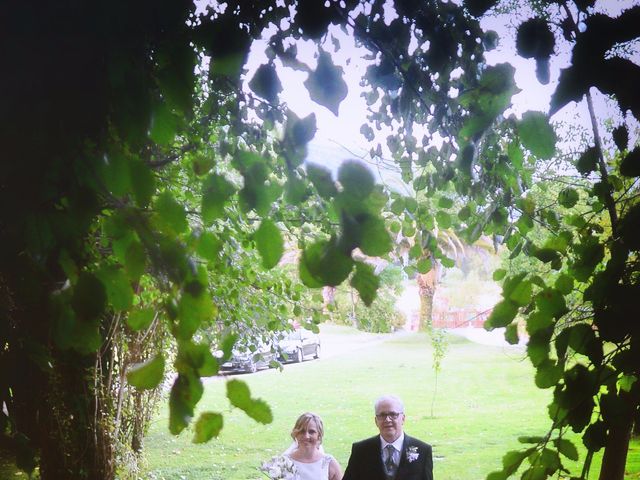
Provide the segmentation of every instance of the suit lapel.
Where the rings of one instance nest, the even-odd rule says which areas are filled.
[[[402,450],[400,453],[400,461],[396,475],[396,480],[400,480],[405,478],[405,471],[408,465],[408,461],[406,457],[406,453],[409,447],[413,446],[412,438],[405,434],[404,442],[403,443]]]
[[[384,465],[383,466],[382,455],[381,442],[379,436],[371,438],[371,448],[370,452],[371,466],[371,470],[375,477],[370,480],[385,480]]]

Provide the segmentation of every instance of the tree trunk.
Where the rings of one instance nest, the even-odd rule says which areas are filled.
[[[437,281],[437,270],[435,266],[430,271],[425,274],[418,274],[416,278],[418,285],[420,302],[419,325],[418,327],[419,331],[426,331],[432,326],[433,320],[433,301],[436,289]]]
[[[620,396],[626,407],[623,412],[617,412],[623,417],[610,426],[600,471],[599,480],[624,480],[626,463],[633,425],[634,417],[638,407],[639,400],[637,391],[632,390],[632,392],[621,391]]]
[[[30,298],[30,303],[17,305],[2,321],[5,329],[0,337],[10,347],[4,352],[11,367],[0,380],[1,398],[10,399],[5,405],[13,422],[11,433],[22,439],[15,445],[19,468],[30,470],[38,466],[38,455],[41,480],[65,479],[74,480],[102,479],[106,480],[114,478],[113,455],[104,420],[99,422],[95,412],[99,411],[93,388],[93,357],[60,350],[54,346],[50,324],[52,313],[49,309],[49,292],[53,291],[55,283],[42,282],[38,285],[22,283],[22,279],[29,276],[16,273],[8,277],[13,281],[3,287],[11,298]]]
[[[90,380],[93,376],[93,358],[76,354],[63,352],[59,354],[53,372],[50,376],[45,402],[46,407],[40,414],[44,417],[41,423],[41,476],[42,480],[66,478],[70,480],[113,479],[115,475],[112,443],[103,418],[97,410],[99,403]]]
[[[616,426],[610,429],[603,457],[599,478],[599,480],[624,480],[625,476],[625,469],[628,450],[631,436],[632,424],[630,423],[627,425]]]

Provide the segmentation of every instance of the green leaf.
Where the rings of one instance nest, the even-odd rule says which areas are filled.
[[[423,249],[420,244],[414,244],[409,250],[408,254],[410,259],[414,260],[422,256],[423,254]]]
[[[545,329],[549,327],[553,324],[553,318],[538,311],[534,311],[527,316],[527,330],[531,336],[537,331]]]
[[[559,318],[568,312],[568,311],[564,297],[558,290],[551,288],[547,288],[538,293],[535,298],[536,303],[538,310],[543,314],[555,318]]]
[[[618,381],[618,385],[621,390],[627,392],[631,392],[631,390],[633,386],[638,380],[637,376],[632,375],[628,375],[624,374]]]
[[[525,471],[521,477],[521,480],[545,480],[549,478],[545,467],[540,465],[531,466],[527,471]]]
[[[507,480],[509,476],[505,472],[501,471],[495,471],[497,472],[492,472],[487,475],[486,480]]]
[[[178,373],[188,374],[195,373],[200,377],[208,377],[218,374],[219,366],[217,359],[211,353],[209,345],[205,343],[196,344],[189,341],[179,342],[178,354],[174,365]]]
[[[362,163],[358,161],[344,161],[338,171],[338,180],[343,188],[343,193],[353,201],[362,201],[372,193],[375,184],[373,175],[369,169]]]
[[[554,440],[554,444],[560,453],[571,460],[576,461],[579,459],[578,451],[574,444],[570,440],[559,438]]]
[[[176,233],[182,233],[187,230],[188,224],[184,207],[179,203],[178,203],[170,192],[166,191],[160,194],[156,200],[155,204],[155,208],[160,218],[162,226],[167,228]]]
[[[607,444],[607,428],[603,421],[598,420],[587,427],[583,435],[583,444],[591,451],[597,452]]]
[[[366,306],[370,306],[376,296],[377,290],[379,288],[380,282],[379,278],[374,273],[374,268],[371,266],[362,262],[356,262],[356,270],[350,281],[351,286],[357,290],[362,300]]]
[[[393,213],[397,216],[401,215],[404,211],[405,207],[405,203],[403,198],[401,197],[396,199],[395,199],[390,206],[390,211]]]
[[[573,291],[574,285],[574,281],[572,277],[568,275],[564,274],[560,274],[556,280],[554,285],[557,290],[564,295],[567,295]]]
[[[129,243],[124,255],[124,266],[130,281],[137,282],[146,269],[147,259],[146,253],[141,242],[137,240],[134,240]]]
[[[418,207],[418,204],[416,199],[412,197],[404,197],[404,200],[405,208],[408,212],[415,213]]]
[[[491,8],[497,3],[497,0],[464,0],[464,6],[466,7],[470,14],[476,17],[481,17]],[[497,36],[496,32],[492,32],[493,34]]]
[[[192,169],[194,173],[198,176],[202,176],[208,174],[215,165],[215,159],[212,154],[199,153],[195,153],[192,157]]]
[[[285,199],[288,204],[293,205],[300,205],[309,195],[309,190],[307,185],[304,181],[297,177],[292,175],[289,176],[285,185]]]
[[[155,177],[151,169],[143,162],[139,160],[130,161],[130,174],[131,182],[135,199],[138,206],[144,208],[148,206],[156,189]]]
[[[258,95],[272,103],[276,103],[278,99],[278,95],[282,90],[282,85],[279,79],[274,65],[270,63],[260,65],[249,83],[249,87]]]
[[[624,157],[620,164],[620,174],[629,177],[636,177],[640,176],[640,147],[636,147]]]
[[[151,128],[149,134],[150,138],[159,145],[170,145],[173,141],[175,137],[178,125],[178,118],[166,104],[159,104],[153,111]]]
[[[532,283],[527,280],[523,280],[514,288],[509,296],[509,299],[519,306],[524,306],[528,305],[531,300],[532,294]]]
[[[144,362],[136,364],[129,368],[126,375],[128,383],[139,389],[153,389],[157,387],[164,378],[165,360],[163,354],[158,354]]]
[[[309,179],[312,183],[321,197],[328,200],[332,198],[337,194],[337,190],[332,178],[331,172],[325,168],[311,163],[306,166]]]
[[[216,310],[211,297],[206,288],[203,288],[204,291],[200,292],[197,296],[185,291],[182,295],[178,304],[178,317],[179,321],[177,333],[178,338],[185,340],[190,339],[203,322],[209,322],[215,317]]]
[[[353,260],[342,251],[337,245],[336,241],[333,239],[330,241],[319,241],[304,249],[300,263],[300,276],[303,283],[309,287],[316,288],[324,285],[333,286],[337,286],[347,278],[353,267]]]
[[[200,378],[192,374],[187,375],[179,373],[171,389],[169,401],[169,429],[172,434],[177,435],[187,426],[193,417],[195,406],[202,396],[203,390],[203,386]]]
[[[535,376],[535,383],[538,388],[543,389],[554,387],[559,381],[562,376],[562,367],[558,365],[552,360],[544,360],[537,366],[537,370]]]
[[[462,221],[466,221],[471,215],[471,208],[468,206],[464,206],[459,210],[458,214],[458,218]]]
[[[503,290],[502,294],[504,298],[508,298],[517,286],[523,281],[527,274],[525,273],[519,273],[519,274],[506,278],[503,283]]]
[[[519,342],[518,330],[518,326],[517,323],[510,323],[506,328],[505,335],[505,339],[509,344],[513,345],[517,345]]]
[[[529,249],[532,256],[545,263],[548,263],[556,261],[560,259],[558,252],[554,249],[548,248],[537,248],[533,246]]]
[[[273,421],[272,413],[270,408],[262,399],[252,399],[249,388],[245,382],[237,379],[234,379],[227,382],[227,397],[232,405],[244,411],[251,418],[262,424],[267,424]]]
[[[129,279],[123,270],[115,266],[105,266],[96,272],[97,276],[104,285],[108,300],[113,309],[117,311],[127,310],[132,306],[134,293]]]
[[[440,261],[445,268],[453,268],[455,265],[455,261],[452,259],[445,256],[440,257]]]
[[[637,234],[638,229],[637,227],[640,223],[640,204],[637,203],[629,209],[621,220],[619,226],[619,233],[623,240],[625,245],[630,249],[636,251],[640,250],[640,235]],[[598,257],[604,253],[602,252],[598,252]]]
[[[595,364],[599,364],[603,357],[602,343],[596,336],[592,326],[585,323],[579,323],[568,328],[569,332],[569,346],[576,352],[588,356],[591,361]]]
[[[241,53],[228,53],[223,55],[217,56],[211,61],[210,68],[210,75],[213,77],[221,76],[222,77],[237,78],[240,74],[245,61],[245,55]]]
[[[316,115],[312,113],[301,119],[297,117],[294,113],[290,112],[287,120],[286,133],[287,138],[290,139],[294,147],[305,147],[313,138],[317,130],[317,124]],[[294,166],[299,166],[299,163],[296,162]],[[304,159],[303,157],[300,161],[301,163]]]
[[[542,362],[549,360],[550,347],[551,331],[553,329],[548,327],[548,330],[538,330],[530,336],[527,346],[527,354],[533,366],[535,367],[539,366]]]
[[[581,155],[576,164],[577,170],[584,176],[586,176],[592,172],[597,170],[598,160],[598,149],[595,147],[590,147]]]
[[[571,208],[576,205],[579,199],[578,192],[574,188],[568,187],[560,191],[558,197],[558,201],[560,205],[566,208]]]
[[[120,153],[114,153],[107,156],[102,171],[102,175],[106,188],[115,196],[120,197],[127,194],[131,185],[130,168],[128,160],[126,156]]]
[[[277,182],[267,182],[269,174],[269,169],[264,159],[260,156],[260,161],[252,164],[243,172],[244,182],[244,186],[239,193],[240,206],[243,212],[248,212],[253,209],[258,215],[263,216],[269,213],[272,203],[279,197],[282,192],[282,186]]]
[[[433,267],[432,261],[430,257],[424,256],[423,257],[419,259],[416,265],[416,267],[419,273],[424,274],[428,273]]]
[[[495,282],[502,280],[505,277],[507,272],[506,271],[505,269],[498,269],[496,270],[495,270],[492,277]]]
[[[621,153],[627,149],[629,141],[629,134],[627,129],[624,124],[613,129],[612,134],[614,142],[616,146]]]
[[[539,458],[541,465],[545,467],[547,471],[552,473],[558,470],[561,466],[561,464],[558,452],[552,450],[548,448],[544,448],[540,453]]]
[[[258,251],[262,258],[263,265],[266,269],[270,269],[276,266],[280,260],[284,252],[284,243],[280,231],[273,221],[269,219],[263,219],[258,229],[255,233],[255,239]]]
[[[238,339],[238,335],[234,333],[228,334],[223,337],[220,347],[223,353],[222,362],[228,360],[231,356],[233,347]]]
[[[445,197],[441,197],[438,202],[438,207],[441,208],[447,209],[448,208],[452,208],[453,206],[453,201],[451,198]]]
[[[511,323],[515,317],[518,311],[518,306],[513,302],[509,300],[501,300],[493,309],[486,322],[484,327],[489,330],[501,327],[505,327]]]
[[[220,413],[210,412],[203,412],[198,419],[195,425],[195,431],[193,439],[193,443],[197,444],[201,443],[205,443],[215,437],[217,438],[223,427],[223,417]]]
[[[586,282],[591,276],[595,269],[600,263],[604,257],[605,253],[604,246],[600,244],[596,236],[590,236],[582,242],[573,246],[576,257],[571,269],[571,273],[575,280],[582,282]]]
[[[210,262],[214,262],[218,260],[218,256],[223,246],[222,242],[213,232],[205,231],[198,236],[196,250],[197,254]]]
[[[452,223],[451,219],[451,215],[446,212],[442,210],[439,210],[436,214],[436,219],[438,223],[438,226],[442,229],[447,229],[451,227]]]
[[[235,192],[235,188],[224,176],[213,174],[203,181],[202,194],[202,199],[201,212],[203,221],[207,224],[212,223],[215,219],[223,217],[224,213],[224,204]]]
[[[517,471],[521,464],[524,459],[528,456],[532,449],[528,449],[524,451],[510,451],[505,454],[502,459],[503,466],[503,470],[508,477]]]
[[[366,220],[361,225],[361,235],[360,248],[363,253],[370,256],[381,256],[391,251],[393,247],[393,243],[391,238],[385,227],[384,221],[381,218],[372,216],[367,216]]]
[[[524,155],[520,146],[517,142],[514,142],[509,144],[507,151],[508,156],[513,166],[518,170],[522,168],[524,160]]]
[[[539,436],[522,436],[518,437],[518,442],[526,444],[540,444],[544,442],[546,438]]]
[[[97,317],[103,312],[106,307],[107,301],[107,295],[105,285],[97,276],[92,273],[82,271],[78,277],[78,282],[74,287],[71,302],[76,315],[82,319],[88,319]]]
[[[138,331],[147,329],[151,324],[155,317],[155,313],[154,309],[150,308],[138,308],[131,311],[128,316],[126,321],[128,326],[134,331]]]
[[[346,98],[348,91],[347,83],[343,79],[343,68],[333,64],[330,54],[320,50],[316,70],[311,72],[304,84],[308,91],[311,99],[315,102],[326,107],[338,117],[339,112],[339,104]]]
[[[523,113],[522,120],[518,123],[518,130],[522,144],[526,148],[537,157],[541,159],[548,159],[552,158],[555,152],[556,136],[554,129],[549,123],[548,118],[544,113],[531,111]]]
[[[547,59],[554,53],[555,42],[555,38],[549,26],[547,20],[538,17],[531,18],[521,24],[518,28],[516,40],[516,48],[519,55],[525,58],[535,58],[536,60]],[[549,81],[543,81],[539,78],[540,82],[545,84]]]

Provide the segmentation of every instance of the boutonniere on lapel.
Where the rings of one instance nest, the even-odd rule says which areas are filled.
[[[409,463],[413,462],[419,458],[418,447],[416,446],[411,446],[406,449],[406,456]]]

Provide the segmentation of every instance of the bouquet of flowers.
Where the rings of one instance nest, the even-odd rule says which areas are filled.
[[[267,475],[268,478],[272,480],[296,480],[296,469],[294,463],[289,457],[282,455],[271,457],[271,460],[262,463],[260,470]]]

